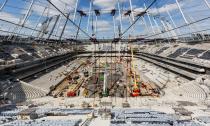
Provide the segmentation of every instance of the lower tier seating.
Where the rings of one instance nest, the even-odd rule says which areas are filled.
[[[43,91],[37,88],[30,85],[24,84],[18,84],[12,88],[9,92],[7,96],[7,98],[14,102],[21,102],[36,98],[39,98],[46,95],[46,92]]]

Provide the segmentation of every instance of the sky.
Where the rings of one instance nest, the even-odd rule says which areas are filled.
[[[139,19],[133,27],[125,33],[123,37],[133,36],[153,38],[151,37],[167,37],[184,36],[182,35],[198,31],[202,31],[202,33],[209,33],[209,30],[205,30],[210,28],[210,20],[205,20],[186,27],[169,32],[163,33],[168,30],[205,18],[210,16],[210,8],[206,5],[205,0],[178,0],[178,1],[183,12],[182,16],[175,0],[158,0],[147,12],[143,17]],[[122,17],[122,27],[121,32],[124,32],[131,24],[136,18],[136,14],[144,11],[153,1],[154,0],[131,0],[131,4],[129,0],[119,0],[119,4],[121,12],[121,18],[120,18],[119,14],[118,5],[118,0],[93,0],[92,10],[100,10],[101,15],[96,17],[94,13],[88,22],[89,14],[90,0],[78,0],[77,10],[81,10],[85,12],[88,16],[82,18],[81,23],[81,28],[87,35],[85,35],[80,29],[79,33],[79,37],[84,38],[88,38],[88,35],[91,36],[94,32],[97,38],[110,38],[117,37],[119,34],[120,20]],[[0,30],[18,33],[22,35],[31,36],[38,36],[40,29],[44,27],[43,22],[45,22],[48,17],[52,17],[52,21],[49,24],[47,31],[49,32],[52,28],[55,23],[56,18],[59,14],[60,16],[56,25],[51,38],[59,38],[65,23],[66,19],[63,15],[45,0],[34,0],[34,2],[28,16],[26,17],[27,10],[30,7],[32,0],[0,0],[0,20]],[[80,16],[77,12],[74,17],[74,13],[76,6],[77,0],[50,0],[55,6],[65,14],[70,13],[69,18],[77,25],[79,26]],[[75,38],[77,32],[77,28],[69,20],[64,32],[63,38]],[[127,11],[131,9],[130,5],[132,5],[132,10],[134,17],[124,15]],[[112,9],[116,9],[117,11],[113,22],[113,17],[110,13]],[[4,21],[6,20],[13,23],[18,24],[23,27],[16,27],[15,25]],[[92,29],[92,23],[95,30],[97,26],[97,31],[93,32]],[[7,1],[5,7],[1,8],[5,1]],[[184,21],[183,15],[187,18]],[[206,0],[209,4],[210,4],[210,0]],[[4,32],[0,32],[3,34],[9,34]],[[44,35],[45,39],[49,35]],[[22,21],[26,18],[26,21],[27,22]],[[113,28],[115,23],[115,29]],[[24,27],[25,27],[32,28],[30,29]],[[32,29],[37,29],[35,30],[30,30]],[[170,18],[169,13],[171,16]]]

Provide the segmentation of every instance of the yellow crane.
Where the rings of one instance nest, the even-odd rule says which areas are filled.
[[[134,64],[133,60],[134,62],[134,54],[132,45],[130,43],[131,57],[131,73],[132,75],[131,76],[133,79],[132,89],[131,96],[136,97],[140,95],[140,89],[137,83],[136,72],[135,71]]]

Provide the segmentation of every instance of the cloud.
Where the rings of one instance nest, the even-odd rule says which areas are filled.
[[[76,4],[76,0],[51,0],[52,3],[63,12],[67,13],[68,12],[70,11],[68,10],[74,10]]]
[[[97,23],[97,32],[106,32],[111,30],[112,26],[109,21],[103,20],[98,20]],[[95,25],[95,22],[94,23]]]
[[[170,11],[170,12],[178,9],[178,7],[176,3],[171,3],[173,4],[167,4],[161,7],[157,8],[152,8],[148,10],[148,13],[152,15],[162,14],[167,12],[167,10]],[[134,15],[139,14],[139,13],[144,11],[146,9],[142,7],[138,7],[140,8],[135,8],[133,12],[134,12]],[[182,7],[184,4],[185,3],[181,3],[180,6]]]
[[[149,13],[155,15],[159,14],[160,13],[166,13],[168,11],[173,11],[178,9],[178,7],[176,3],[172,3],[174,4],[169,4],[161,7],[159,8],[153,8],[149,10]],[[184,4],[179,5],[181,6]]]
[[[43,11],[45,10],[44,16],[49,16],[49,15],[51,16],[60,14],[60,12],[55,8],[47,2],[46,4],[40,6],[40,4],[38,1],[37,4],[34,4],[32,9],[33,11],[34,12],[39,15],[42,15]],[[75,9],[76,1],[77,0],[50,0],[59,10],[66,14],[70,12],[68,11],[73,11]]]
[[[102,13],[100,20],[97,22],[98,30],[97,37],[106,36],[108,37],[113,36],[113,24],[112,19],[109,14],[102,14],[105,13],[110,13],[110,9],[117,8],[118,0],[93,0],[94,9],[104,10],[100,12]],[[50,24],[48,29],[50,30],[54,23],[55,19],[55,15],[61,14],[55,8],[46,1],[35,1],[35,5],[34,3],[32,10],[25,25],[25,26],[30,27],[35,27],[37,23],[39,24],[37,28],[39,30],[41,27],[41,23],[45,20],[47,16],[54,17],[54,18]],[[190,22],[198,20],[209,16],[210,14],[209,8],[206,6],[204,1],[192,0],[185,1],[183,0],[179,0],[182,8],[187,20]],[[147,12],[152,16],[159,14],[160,17],[163,17],[172,24],[169,17],[166,12],[170,11],[172,17],[176,25],[179,26],[185,24],[181,14],[178,7],[174,1],[165,1],[158,4],[160,6],[152,6]],[[71,11],[70,17],[72,20],[76,2],[78,0],[49,0],[64,13]],[[12,14],[13,12],[9,7],[0,12],[0,18],[6,20],[16,23],[20,23],[20,15]],[[139,2],[139,0],[133,0],[133,8],[134,16],[145,10],[142,3]],[[205,29],[209,27],[209,20],[206,20],[195,24],[194,31],[199,30]],[[75,27],[69,22],[66,29],[65,28],[64,36],[75,35]],[[88,15],[89,7],[89,0],[80,0],[79,9],[85,11]],[[59,35],[63,27],[64,23],[66,19],[62,15],[59,22],[56,26],[56,31],[59,31],[53,34]],[[142,30],[145,26],[143,25],[141,20],[139,20],[134,27],[135,29],[135,34],[138,34],[138,32],[146,32]],[[2,22],[1,25],[1,29],[12,31],[13,28],[15,28],[14,25],[8,23]],[[129,17],[123,15],[122,17],[123,21],[123,27],[122,31],[131,25],[130,24]],[[27,10],[30,5],[30,2],[25,2],[28,4],[21,5],[22,11],[14,13],[26,14]],[[121,3],[126,2],[123,7],[124,12],[130,9],[128,0],[120,0]],[[163,29],[160,21],[157,18],[157,22],[159,25],[159,27],[156,27],[153,21],[153,28],[157,33],[159,29]],[[117,31],[119,23],[120,18],[118,12],[117,12],[115,16],[116,20],[116,31]],[[145,20],[147,23],[150,35],[153,34],[147,18],[149,18],[145,15]],[[192,32],[188,27],[186,27],[178,30],[184,33],[187,32]],[[21,32],[25,34],[31,33],[32,31],[25,28],[22,28]],[[84,18],[82,25],[82,29],[86,29],[86,24],[87,18]],[[39,22],[38,21],[39,17],[43,12],[45,10],[44,16]],[[84,36],[82,32],[78,33]],[[78,23],[78,20],[76,19],[75,22]],[[18,3],[16,6],[20,6]],[[106,20],[104,17],[102,16],[106,16]],[[79,18],[78,14],[76,17]],[[128,33],[133,33],[129,31]],[[166,33],[162,35],[167,35]]]
[[[116,5],[118,2],[118,0],[94,0],[93,3],[95,5],[101,8],[102,9],[114,9]],[[120,3],[125,2],[128,0],[119,0],[119,2],[122,2]]]
[[[19,18],[14,15],[11,14],[6,12],[1,12],[0,15],[0,19],[3,19],[14,23],[18,23],[19,22]]]
[[[122,21],[129,21],[130,20],[129,16],[124,16],[124,13],[121,18],[122,18]],[[120,16],[118,14],[117,17],[115,19],[118,21],[120,21]]]

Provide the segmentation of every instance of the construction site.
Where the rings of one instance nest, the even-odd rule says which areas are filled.
[[[170,0],[166,1],[162,0],[14,0],[0,0],[0,125],[5,126],[115,126],[210,126],[210,15],[210,0]]]

